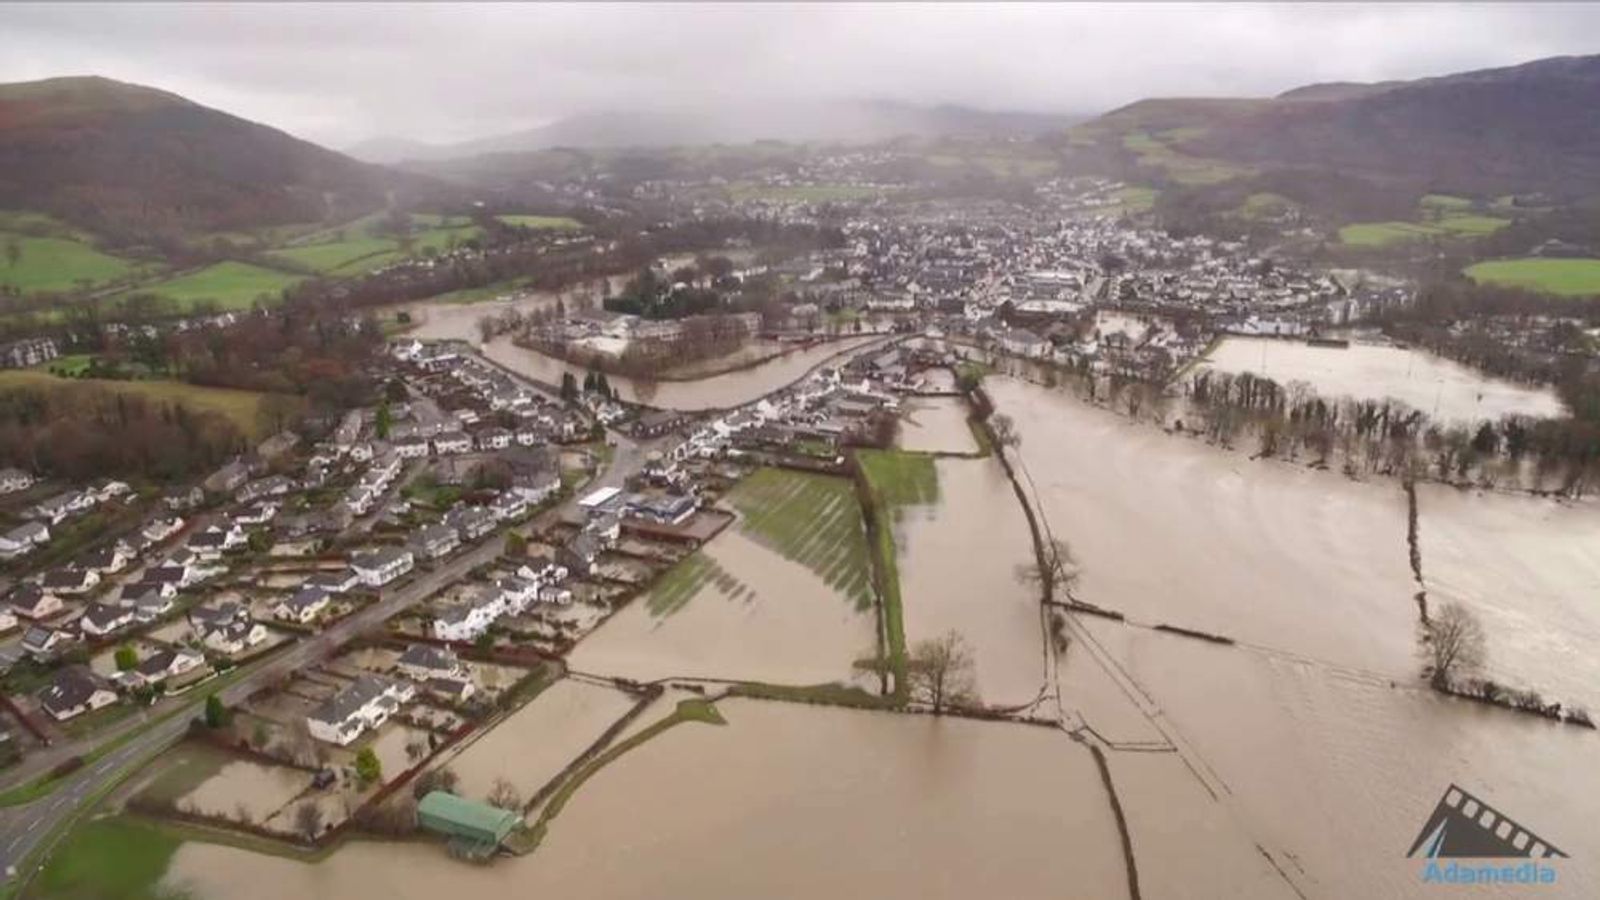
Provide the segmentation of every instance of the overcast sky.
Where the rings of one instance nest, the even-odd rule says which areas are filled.
[[[153,85],[338,148],[377,134],[441,141],[501,134],[579,112],[679,107],[784,97],[878,99],[1048,112],[1098,112],[1150,95],[1267,95],[1313,81],[1406,78],[1526,61],[1544,56],[1600,52],[1600,6],[1548,4],[1365,5],[1287,6],[1241,3],[1218,5],[1019,6],[763,4],[566,6],[378,5],[0,5],[0,82],[90,73]]]

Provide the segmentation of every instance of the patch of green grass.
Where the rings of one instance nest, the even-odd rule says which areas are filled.
[[[0,284],[23,292],[62,291],[73,289],[83,283],[96,286],[134,275],[147,268],[143,264],[101,252],[86,242],[72,237],[50,236],[35,236],[9,231],[0,231]],[[17,257],[13,263],[9,249],[12,245],[16,247]]]
[[[173,380],[120,380],[60,378],[43,370],[0,370],[0,389],[12,387],[62,388],[72,390],[101,390],[142,396],[153,402],[180,404],[192,410],[219,412],[232,420],[246,436],[258,436],[260,429],[259,409],[267,394],[248,391],[200,386]]]
[[[395,249],[395,242],[387,238],[363,237],[357,239],[326,243],[300,245],[275,251],[270,255],[274,258],[318,272],[327,272],[354,264],[359,261],[391,252]]]
[[[93,359],[95,358],[93,354],[68,354],[30,368],[36,371],[44,371],[64,377],[72,377],[88,370]]]
[[[1437,225],[1449,232],[1471,236],[1479,236],[1492,233],[1510,224],[1509,220],[1496,217],[1467,214],[1447,214],[1437,220]]]
[[[1583,296],[1600,295],[1600,259],[1519,258],[1482,261],[1467,267],[1463,273],[1476,282],[1524,288],[1562,296]]]
[[[873,601],[870,564],[863,516],[851,482],[838,477],[766,467],[741,480],[727,495],[728,501],[742,514],[741,530],[758,541],[819,575],[831,589],[853,601],[858,610],[869,610]]]
[[[936,504],[939,497],[937,470],[934,457],[926,454],[893,450],[862,450],[857,455],[870,485],[890,507]]]
[[[1257,192],[1249,195],[1239,209],[1239,214],[1245,218],[1252,219],[1274,218],[1292,210],[1298,206],[1293,201],[1276,193],[1266,192]]]
[[[259,299],[269,303],[278,303],[283,290],[303,280],[301,276],[231,260],[222,262],[168,280],[138,287],[132,292],[157,294],[188,308],[204,301],[210,302],[222,309],[249,309]]]
[[[575,219],[563,216],[523,215],[521,213],[496,216],[501,221],[508,225],[533,229],[568,230],[577,230],[583,228],[582,223]]]
[[[1473,205],[1473,201],[1468,198],[1443,194],[1427,194],[1420,199],[1419,205],[1425,208],[1440,210],[1469,210]]]
[[[140,789],[138,795],[141,799],[166,807],[171,807],[219,772],[230,761],[230,757],[218,748],[200,742],[186,741],[160,755],[152,766],[156,771],[154,777]]]
[[[1143,186],[1126,186],[1116,190],[1111,196],[1125,210],[1131,212],[1143,212],[1152,208],[1159,193],[1156,189]]]
[[[1186,185],[1212,184],[1251,174],[1250,169],[1216,160],[1181,153],[1166,142],[1143,131],[1133,131],[1122,136],[1123,148],[1137,155],[1139,164],[1162,167],[1173,180]],[[1170,129],[1162,135],[1181,134],[1185,137],[1194,136],[1186,129]]]
[[[1441,229],[1433,225],[1399,221],[1356,223],[1341,227],[1338,232],[1340,242],[1351,246],[1378,247],[1441,235]]]
[[[759,682],[743,682],[730,687],[731,695],[758,699],[854,707],[868,709],[879,709],[892,708],[895,702],[891,698],[872,693],[860,687],[833,682],[823,684],[802,686],[779,685]]]
[[[88,822],[71,833],[57,849],[32,886],[31,895],[58,900],[174,900],[184,894],[163,888],[160,884],[181,841],[170,834],[126,817],[112,817]]]
[[[726,575],[716,563],[701,553],[695,553],[684,559],[667,571],[654,585],[645,599],[646,607],[653,616],[660,617],[670,615],[678,611],[706,585]]]

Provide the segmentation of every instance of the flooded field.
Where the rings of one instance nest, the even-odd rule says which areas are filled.
[[[1002,467],[993,460],[937,459],[938,505],[903,507],[896,527],[897,555],[908,645],[953,630],[962,636],[974,654],[979,695],[986,704],[1009,706],[1032,702],[1039,694],[1044,682],[1044,640],[1036,591],[1019,580],[1018,568],[1032,561],[1031,533]]]
[[[635,699],[618,690],[568,678],[553,684],[532,701],[444,763],[460,777],[459,793],[477,799],[487,798],[497,778],[507,778],[525,802],[587,748],[611,725],[633,707]]]
[[[975,453],[980,449],[968,423],[969,409],[965,400],[959,397],[924,397],[906,399],[902,404],[897,443],[900,448],[913,451],[962,454]]]
[[[839,339],[793,352],[749,368],[691,381],[657,381],[643,382],[621,376],[611,376],[607,379],[621,400],[667,409],[698,410],[733,407],[748,403],[804,377],[808,372],[833,358],[888,338],[868,336]],[[551,384],[560,384],[563,372],[578,370],[566,362],[513,344],[509,338],[499,338],[482,348],[487,357],[528,377]]]
[[[1275,461],[1256,461],[1136,423],[1067,395],[1010,379],[992,378],[985,384],[1000,410],[1014,417],[1022,435],[1021,455],[1053,533],[1069,542],[1082,570],[1074,595],[1089,603],[1118,610],[1145,624],[1167,623],[1220,634],[1287,653],[1409,677],[1414,673],[1415,585],[1407,561],[1405,496],[1395,482],[1356,483],[1340,475]]]
[[[312,777],[308,772],[285,766],[272,766],[245,760],[235,760],[224,765],[221,770],[177,801],[178,810],[212,816],[238,817],[238,813],[245,812],[250,822],[264,822],[310,786]]]
[[[664,598],[661,588],[635,600],[578,644],[568,660],[575,671],[649,681],[666,677],[740,679],[789,684],[812,684],[851,679],[854,660],[870,655],[875,645],[875,620],[870,610],[862,611],[802,564],[787,559],[735,529],[728,529],[679,567],[712,566],[711,570],[687,575],[695,580],[683,597]],[[669,585],[676,573],[669,573],[662,582]]]
[[[1188,759],[1215,794],[1174,794],[1185,778],[1152,772],[1151,753],[1111,752],[1120,795],[1132,825],[1142,880],[1195,876],[1194,896],[1282,897],[1285,893],[1236,852],[1196,865],[1211,834],[1175,826],[1175,819],[1196,814],[1239,829],[1264,848],[1307,897],[1436,897],[1439,887],[1421,882],[1422,862],[1404,856],[1446,787],[1458,784],[1561,848],[1572,859],[1558,862],[1559,883],[1539,892],[1541,896],[1595,897],[1600,885],[1590,861],[1600,856],[1600,836],[1592,826],[1600,814],[1600,738],[1594,733],[1503,710],[1440,697],[1425,689],[1359,677],[1337,670],[1090,619],[1089,628],[1161,709],[1164,726],[1182,740]],[[1212,891],[1207,880],[1221,877],[1241,888]]]
[[[1264,338],[1226,337],[1201,364],[1223,372],[1252,372],[1285,384],[1295,381],[1308,382],[1322,397],[1396,398],[1438,420],[1473,421],[1498,418],[1507,413],[1552,417],[1563,415],[1563,407],[1554,392],[1490,378],[1472,369],[1421,350],[1353,343],[1347,348],[1314,347],[1299,341]]]
[[[737,900],[750,898],[895,897],[1117,898],[1127,895],[1122,857],[1105,793],[1088,751],[1059,732],[1040,728],[724,700],[725,726],[684,725],[670,730],[605,769],[575,796],[534,855],[478,868],[450,860],[442,848],[353,843],[320,863],[309,865],[215,845],[185,844],[176,853],[166,882],[190,890],[196,900],[264,900],[284,896],[429,900],[438,896],[606,898],[679,897]]]
[[[1478,613],[1488,639],[1487,675],[1504,684],[1539,690],[1548,699],[1581,706],[1600,714],[1600,561],[1600,509],[1592,503],[1571,504],[1530,496],[1470,492],[1434,485],[1419,486],[1419,533],[1424,577],[1432,604],[1460,600]]]

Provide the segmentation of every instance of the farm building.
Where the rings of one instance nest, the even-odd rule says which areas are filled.
[[[460,855],[476,858],[482,858],[494,852],[505,838],[522,820],[517,814],[480,802],[464,798],[442,791],[433,791],[426,795],[418,804],[418,821],[421,827],[444,835],[449,839],[452,851]]]

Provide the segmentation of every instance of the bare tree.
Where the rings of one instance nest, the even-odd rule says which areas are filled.
[[[1420,629],[1420,651],[1424,661],[1424,674],[1437,689],[1450,685],[1454,675],[1476,671],[1486,662],[1486,638],[1481,624],[1473,612],[1457,601],[1443,604],[1437,613],[1424,621]]]
[[[520,811],[522,803],[520,795],[511,782],[503,777],[497,777],[494,781],[486,799],[489,804],[505,810],[515,812]]]
[[[990,427],[996,441],[1002,448],[1009,447],[1014,448],[1020,446],[1021,436],[1016,427],[1014,421],[1008,414],[996,413],[989,420]]]
[[[1034,562],[1021,564],[1017,568],[1018,581],[1043,589],[1047,585],[1055,591],[1069,594],[1076,586],[1080,571],[1069,544],[1062,538],[1051,538],[1043,549],[1041,557]]]
[[[918,642],[912,649],[907,666],[911,690],[914,697],[930,706],[935,714],[941,714],[949,707],[972,703],[976,697],[975,663],[965,641],[957,632],[950,631],[939,637]]]
[[[296,831],[309,841],[315,839],[322,829],[323,817],[320,806],[314,802],[304,802],[295,809],[294,819]]]

